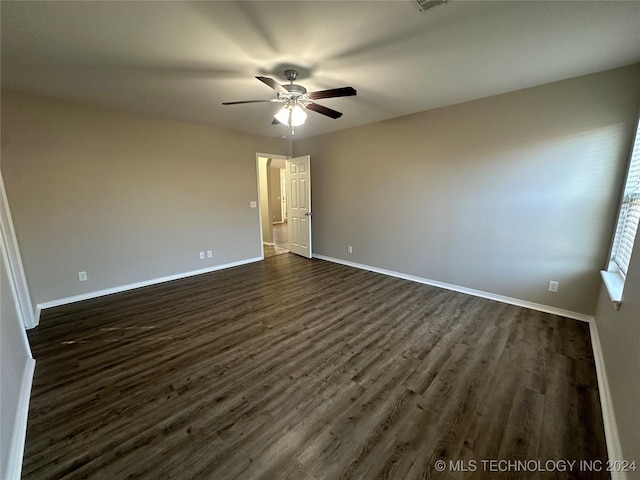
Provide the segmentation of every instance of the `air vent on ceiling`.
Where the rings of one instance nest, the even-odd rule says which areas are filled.
[[[431,8],[442,4],[446,4],[448,0],[412,0],[412,3],[417,6],[419,11],[423,12]]]

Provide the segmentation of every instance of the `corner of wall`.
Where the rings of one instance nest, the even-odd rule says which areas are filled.
[[[589,323],[591,340],[596,372],[602,414],[608,455],[610,460],[614,460],[623,459],[620,437],[608,380],[604,358],[595,318]],[[626,476],[625,472],[612,472],[612,480],[625,480]]]
[[[21,475],[26,438],[27,424],[30,398],[35,369],[36,360],[29,358],[24,367],[21,384],[20,385],[19,398],[17,406],[10,445],[8,446],[7,463],[4,469],[3,478],[10,480],[19,480]]]

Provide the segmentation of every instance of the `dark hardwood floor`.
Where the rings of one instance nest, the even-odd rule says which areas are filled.
[[[273,236],[273,243],[277,246],[287,249],[289,248],[288,229],[288,223],[286,222],[273,224],[272,228]]]
[[[264,244],[266,245],[263,245],[264,252],[264,256],[265,258],[277,255],[289,254],[289,250],[278,246],[276,245],[270,245]]]
[[[29,417],[23,479],[97,478],[112,479],[435,479],[487,478],[568,479],[610,478],[601,473],[524,471],[492,472],[484,460],[606,460],[606,448],[588,324],[318,260],[308,260],[290,254],[271,257],[261,262],[44,311],[40,326],[28,333],[37,363]],[[454,464],[468,469],[475,461],[476,471],[451,472]],[[438,473],[436,461],[445,459],[447,468]]]

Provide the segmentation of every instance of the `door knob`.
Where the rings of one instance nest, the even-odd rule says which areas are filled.
[[[307,212],[303,215],[308,216],[310,216],[308,217],[312,216],[312,212]]]

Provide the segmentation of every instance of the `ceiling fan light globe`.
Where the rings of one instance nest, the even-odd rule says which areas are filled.
[[[298,105],[292,106],[285,106],[274,115],[275,119],[281,123],[288,126],[299,126],[305,123],[307,115],[303,108]]]
[[[303,108],[299,105],[295,105],[292,109],[291,114],[291,126],[299,126],[305,123],[307,115]]]
[[[284,107],[278,111],[274,116],[274,118],[284,125],[288,125],[289,123],[289,109],[286,107]]]

